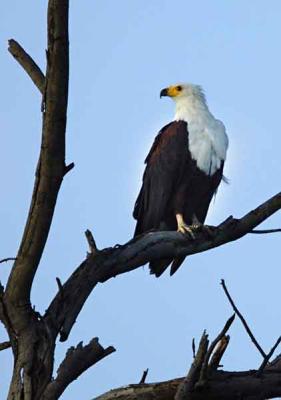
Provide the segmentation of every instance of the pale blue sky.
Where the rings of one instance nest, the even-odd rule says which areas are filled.
[[[168,99],[159,99],[160,89],[179,80],[203,84],[211,111],[226,124],[230,142],[225,172],[231,185],[222,184],[208,217],[209,224],[216,224],[231,214],[238,217],[280,190],[281,165],[280,160],[280,71],[281,3],[277,0],[262,1],[222,0],[203,1],[163,0],[138,1],[134,0],[86,0],[70,2],[70,87],[67,138],[67,161],[75,161],[76,167],[65,179],[58,201],[50,237],[33,287],[32,301],[42,313],[57,290],[55,277],[65,280],[85,256],[87,246],[83,233],[88,227],[92,231],[100,248],[126,242],[132,235],[134,224],[131,213],[140,184],[144,158],[158,130],[173,117],[174,107]],[[139,381],[143,370],[149,367],[148,382],[183,376],[191,362],[191,341],[194,336],[198,340],[204,328],[213,337],[221,328],[232,312],[219,284],[221,277],[225,279],[232,294],[264,348],[268,350],[280,333],[280,235],[247,236],[238,242],[189,258],[173,278],[166,275],[158,280],[150,276],[146,267],[117,278],[100,286],[93,292],[78,319],[68,342],[57,346],[56,365],[61,361],[67,348],[82,340],[86,343],[96,335],[104,346],[114,345],[118,351],[89,370],[64,393],[63,400],[89,399],[112,388]],[[0,258],[15,256],[25,221],[33,185],[33,178],[39,150],[41,125],[40,98],[38,91],[7,51],[7,40],[12,37],[18,40],[44,70],[46,39],[46,1],[11,0],[1,3],[0,52],[1,74],[0,118],[1,136],[0,176],[1,183],[0,230],[1,241]],[[237,319],[231,330],[231,342],[223,363],[227,370],[259,367],[261,359]],[[0,363],[4,366],[0,378],[0,399],[5,400],[11,363],[10,349],[0,353]],[[280,213],[263,225],[267,227],[281,227]],[[1,264],[0,275],[2,282],[6,281],[11,264]],[[1,326],[0,337],[5,340],[6,336]]]

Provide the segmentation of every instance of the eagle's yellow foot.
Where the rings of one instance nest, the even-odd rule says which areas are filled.
[[[178,226],[177,232],[180,232],[186,235],[188,235],[193,239],[195,239],[195,236],[191,226],[189,226],[185,224],[180,224],[182,225]]]
[[[187,225],[184,220],[182,214],[176,214],[177,224],[177,232],[180,232],[191,237],[191,239],[195,239],[195,236],[193,230],[193,226]]]

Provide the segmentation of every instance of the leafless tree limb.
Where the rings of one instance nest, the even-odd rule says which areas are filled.
[[[69,384],[79,377],[82,373],[102,359],[115,351],[114,347],[111,346],[105,349],[99,344],[98,338],[93,338],[87,346],[83,346],[82,342],[77,345],[77,347],[72,347],[68,350],[64,360],[59,367],[57,372],[57,376],[47,387],[42,397],[42,400],[55,400],[59,398]]]
[[[234,311],[240,319],[243,325],[251,340],[254,344],[260,353],[263,357],[264,358],[266,358],[266,354],[257,341],[250,329],[245,319],[236,306],[234,302],[229,293],[224,280],[223,278],[221,281],[221,284],[226,295]]]
[[[91,231],[88,228],[85,232],[86,239],[87,239],[90,251],[91,254],[94,255],[98,252],[97,246]]]
[[[9,45],[8,50],[19,63],[23,68],[32,80],[42,94],[44,93],[45,85],[45,77],[42,71],[30,56],[25,51],[17,41],[11,38],[8,42]]]
[[[187,375],[178,387],[177,391],[175,395],[175,400],[189,400],[191,394],[194,390],[195,384],[198,382],[203,363],[207,352],[209,343],[208,336],[205,331],[204,331],[199,344],[198,350],[191,366]]]
[[[11,261],[15,261],[16,259],[17,258],[9,257],[7,258],[5,258],[0,260],[0,264],[6,262]]]
[[[243,371],[239,372],[225,371],[216,371],[208,382],[208,386],[201,390],[195,390],[191,395],[190,399],[195,400],[230,400],[245,399],[258,400],[279,397],[281,393],[280,368],[280,361],[274,370],[266,369],[260,378],[255,377],[256,371]],[[113,390],[95,398],[95,400],[161,400],[174,399],[176,395],[179,385],[183,383],[184,378],[179,378],[168,381],[153,383],[142,385],[130,385]]]
[[[281,208],[281,193],[278,193],[255,209],[240,219],[229,218],[214,229],[212,238],[204,236],[204,233],[197,233],[194,241],[178,232],[152,232],[138,237],[123,245],[116,247],[101,250],[94,256],[87,257],[73,273],[63,286],[66,302],[62,305],[59,294],[54,298],[47,311],[44,317],[52,323],[58,330],[61,326],[61,340],[66,340],[73,325],[82,307],[90,293],[99,282],[104,282],[111,278],[135,269],[145,264],[150,261],[160,258],[170,258],[190,255],[208,250],[238,239],[244,236]]]
[[[11,343],[8,341],[0,343],[0,351],[7,349],[11,347]]]
[[[209,364],[209,369],[210,371],[214,371],[218,369],[220,366],[220,362],[228,345],[230,340],[230,336],[228,335],[226,335],[222,337],[217,346],[215,349]]]
[[[209,361],[217,345],[223,338],[233,322],[235,317],[235,314],[229,318],[222,330],[209,346],[208,335],[204,332],[200,341],[198,350],[195,357],[191,367],[186,377],[183,381],[179,386],[177,392],[175,396],[175,400],[188,400],[193,398],[193,392],[196,390],[203,390],[208,381],[209,377],[209,373],[213,372],[213,368],[214,364],[209,368]]]
[[[196,354],[195,339],[194,337],[192,340],[192,350],[193,358],[195,358]]]
[[[248,233],[257,234],[263,234],[276,233],[281,232],[281,229],[279,228],[275,229],[271,229],[261,230],[253,230],[250,232]]]
[[[229,342],[229,336],[224,336],[233,321],[233,316],[227,322],[221,333],[217,337],[209,346],[208,336],[205,331],[201,338],[197,352],[193,362],[186,377],[167,381],[147,384],[131,385],[110,391],[94,399],[97,400],[164,400],[168,399],[183,400],[235,400],[240,399],[263,400],[281,396],[281,383],[280,379],[281,363],[281,354],[271,363],[267,364],[260,375],[258,370],[253,370],[237,372],[217,370],[222,355]],[[213,361],[213,356],[208,366],[208,378],[203,382],[201,381],[202,369],[206,360],[212,352],[217,361]],[[219,358],[217,353],[220,353]]]
[[[273,354],[278,346],[281,342],[281,336],[280,336],[275,343],[269,352],[264,359],[258,371],[257,375],[260,376],[264,370],[264,369],[268,363]]]
[[[64,175],[65,175],[72,170],[75,166],[75,165],[72,161],[71,163],[65,166]]]

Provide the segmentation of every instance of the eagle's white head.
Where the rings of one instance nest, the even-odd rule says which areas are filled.
[[[197,166],[208,175],[212,175],[221,165],[221,161],[225,160],[228,143],[228,140],[223,123],[215,118],[211,113],[208,108],[205,96],[201,86],[187,83],[184,84],[180,83],[179,84],[170,86],[161,90],[160,97],[165,96],[171,97],[176,103],[175,121],[183,120],[187,122],[189,135],[189,150],[193,159],[197,161]]]
[[[206,104],[206,100],[202,87],[199,85],[192,84],[188,83],[178,83],[180,84],[173,85],[161,90],[160,95],[160,97],[165,96],[171,97],[176,103],[179,101],[185,100],[190,101],[198,101]]]
[[[175,120],[185,120],[188,122],[193,119],[198,117],[198,113],[202,115],[202,113],[210,114],[209,112],[206,100],[205,95],[201,86],[193,84],[187,83],[178,83],[180,84],[173,85],[161,90],[160,97],[165,96],[171,97],[175,101],[176,105],[176,109]]]

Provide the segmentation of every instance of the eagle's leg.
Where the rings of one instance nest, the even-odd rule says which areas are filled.
[[[192,221],[192,225],[187,225],[184,220],[183,215],[177,212],[176,216],[177,224],[178,226],[177,231],[188,235],[193,239],[195,239],[195,233],[199,232],[203,232],[206,233],[208,237],[213,238],[214,234],[210,226],[202,224],[198,219],[196,215],[194,214],[193,213]]]
[[[177,231],[182,233],[185,234],[189,235],[192,239],[195,239],[194,233],[192,228],[193,227],[186,224],[181,213],[177,213],[176,215],[177,225]]]

